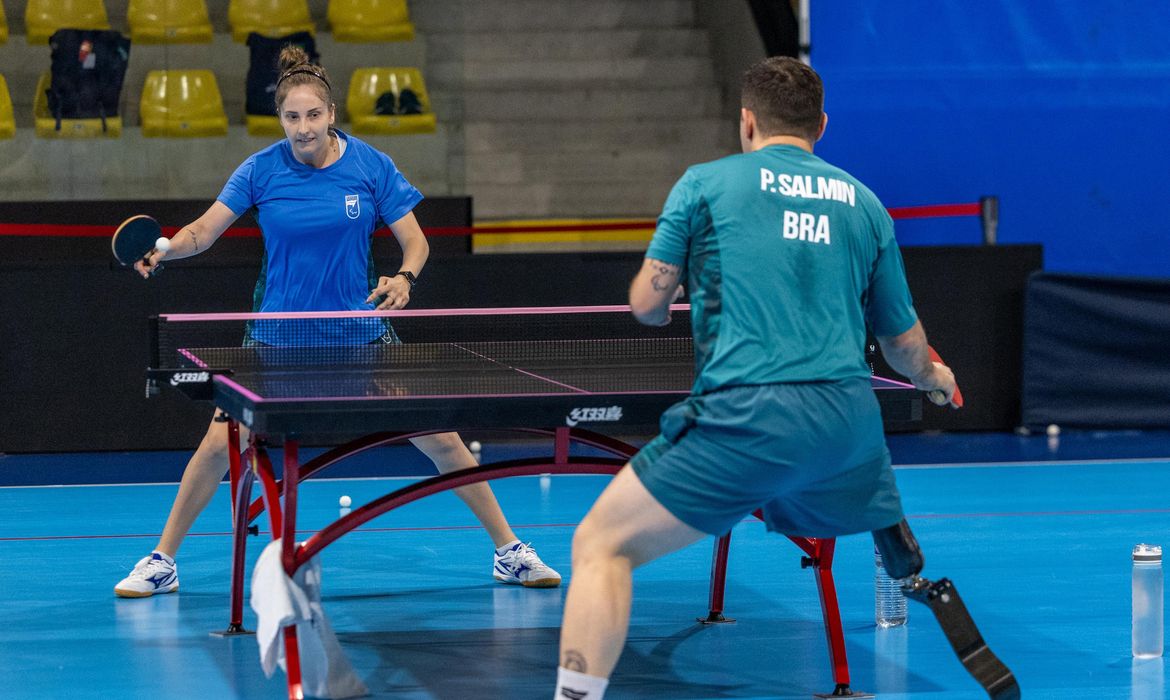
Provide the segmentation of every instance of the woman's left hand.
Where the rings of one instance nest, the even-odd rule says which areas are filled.
[[[379,298],[384,297],[383,301],[376,306],[376,310],[394,310],[403,308],[409,303],[411,288],[409,281],[403,276],[398,275],[391,277],[383,276],[379,278],[378,284],[367,299],[366,303],[375,303]]]

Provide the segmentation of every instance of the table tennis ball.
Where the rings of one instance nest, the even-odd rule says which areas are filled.
[[[155,249],[161,252],[165,252],[169,251],[171,244],[169,239],[165,237],[159,237],[155,243]]]
[[[339,506],[343,508],[348,508],[352,505],[352,500],[350,496],[346,495],[342,495],[339,499]]]
[[[1059,426],[1055,424],[1051,424],[1047,426],[1046,433],[1049,437],[1054,437],[1059,436],[1061,431]]]
[[[482,447],[480,441],[471,441],[468,446],[471,452],[480,452]]]

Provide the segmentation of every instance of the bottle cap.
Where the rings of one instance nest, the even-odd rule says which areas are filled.
[[[1133,547],[1132,556],[1134,562],[1161,562],[1162,558],[1162,549],[1160,545],[1139,544]]]

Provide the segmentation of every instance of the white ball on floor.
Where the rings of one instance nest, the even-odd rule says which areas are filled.
[[[163,252],[169,251],[170,247],[170,240],[165,237],[159,237],[156,241],[154,246],[156,250]]]
[[[351,497],[347,495],[344,495],[339,498],[339,503],[340,507],[345,508],[349,508],[352,503]]]
[[[471,441],[468,445],[469,450],[474,453],[475,452],[481,452],[481,443],[478,441]]]
[[[1055,424],[1051,424],[1047,426],[1046,433],[1049,437],[1054,437],[1059,436],[1061,431],[1059,426]]]

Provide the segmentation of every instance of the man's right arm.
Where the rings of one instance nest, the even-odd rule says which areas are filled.
[[[682,295],[683,289],[679,283],[680,271],[679,266],[648,257],[644,259],[643,266],[632,282],[629,292],[630,308],[636,319],[644,325],[657,326],[667,325],[671,321],[670,305]]]
[[[950,403],[956,390],[956,382],[952,371],[945,365],[931,361],[925,332],[920,321],[915,321],[914,325],[908,330],[896,336],[877,336],[885,360],[895,371],[908,378],[917,389],[927,392],[940,391],[945,398],[944,402],[934,401],[939,405]]]
[[[692,219],[698,200],[697,184],[693,171],[689,169],[673,187],[665,203],[649,246],[642,267],[632,282],[629,291],[629,300],[632,313],[642,324],[654,326],[667,325],[671,320],[670,305],[683,295],[681,283],[684,276],[692,228]]]

